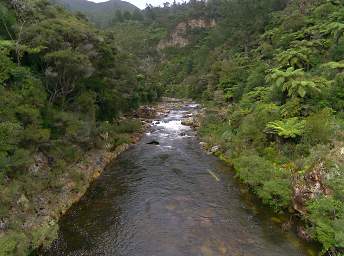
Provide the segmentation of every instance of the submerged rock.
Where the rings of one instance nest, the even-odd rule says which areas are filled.
[[[201,142],[199,143],[202,148],[203,149],[207,149],[209,147],[208,143],[204,142]]]
[[[212,147],[208,152],[210,154],[215,154],[220,151],[221,147],[218,145],[216,145]]]
[[[155,140],[151,140],[153,141],[146,143],[149,145],[159,145],[161,144],[157,141]]]
[[[186,118],[182,120],[181,124],[187,126],[193,126],[194,124],[194,120],[191,116],[190,118]]]

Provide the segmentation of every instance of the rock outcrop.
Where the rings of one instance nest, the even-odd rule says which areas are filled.
[[[158,45],[158,50],[162,50],[166,48],[174,47],[181,48],[187,46],[190,42],[190,40],[187,35],[189,30],[200,28],[211,28],[215,26],[216,26],[216,24],[215,20],[197,19],[192,19],[184,22],[180,22],[170,34],[168,38],[161,40]]]

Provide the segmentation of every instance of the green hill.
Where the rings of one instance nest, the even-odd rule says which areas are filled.
[[[50,0],[57,4],[62,5],[68,9],[75,12],[80,12],[86,15],[89,19],[97,24],[97,25],[104,26],[108,25],[115,15],[116,11],[120,10],[120,11],[124,12],[129,11],[127,12],[132,12],[139,9],[134,5],[125,1],[117,0],[111,0],[106,2],[96,3],[85,0]]]

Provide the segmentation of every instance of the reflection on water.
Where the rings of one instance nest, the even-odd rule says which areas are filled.
[[[228,167],[215,158],[203,153],[194,132],[188,127],[182,125],[180,119],[198,106],[190,105],[181,110],[174,110],[166,117],[155,123],[139,144],[135,145],[111,164],[103,174],[92,186],[80,202],[73,206],[61,222],[61,230],[58,238],[46,255],[73,255],[158,256],[254,256],[291,256],[306,255],[310,247],[300,242],[290,233],[284,233],[264,217],[254,211],[254,206],[242,198],[239,188]],[[146,144],[154,140],[158,141],[159,145]]]

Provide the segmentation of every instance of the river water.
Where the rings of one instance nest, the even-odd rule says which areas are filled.
[[[244,199],[237,182],[230,168],[216,158],[205,154],[200,147],[199,142],[194,131],[181,124],[181,118],[197,106],[191,104],[179,109],[175,109],[155,124],[139,143],[133,146],[111,164],[91,187],[81,201],[73,206],[61,220],[59,237],[45,255],[91,256],[95,255],[106,256],[249,256],[300,256],[310,255],[311,247],[301,242],[291,233],[285,233],[264,214],[258,213],[252,203]],[[156,140],[160,145],[146,143]]]

